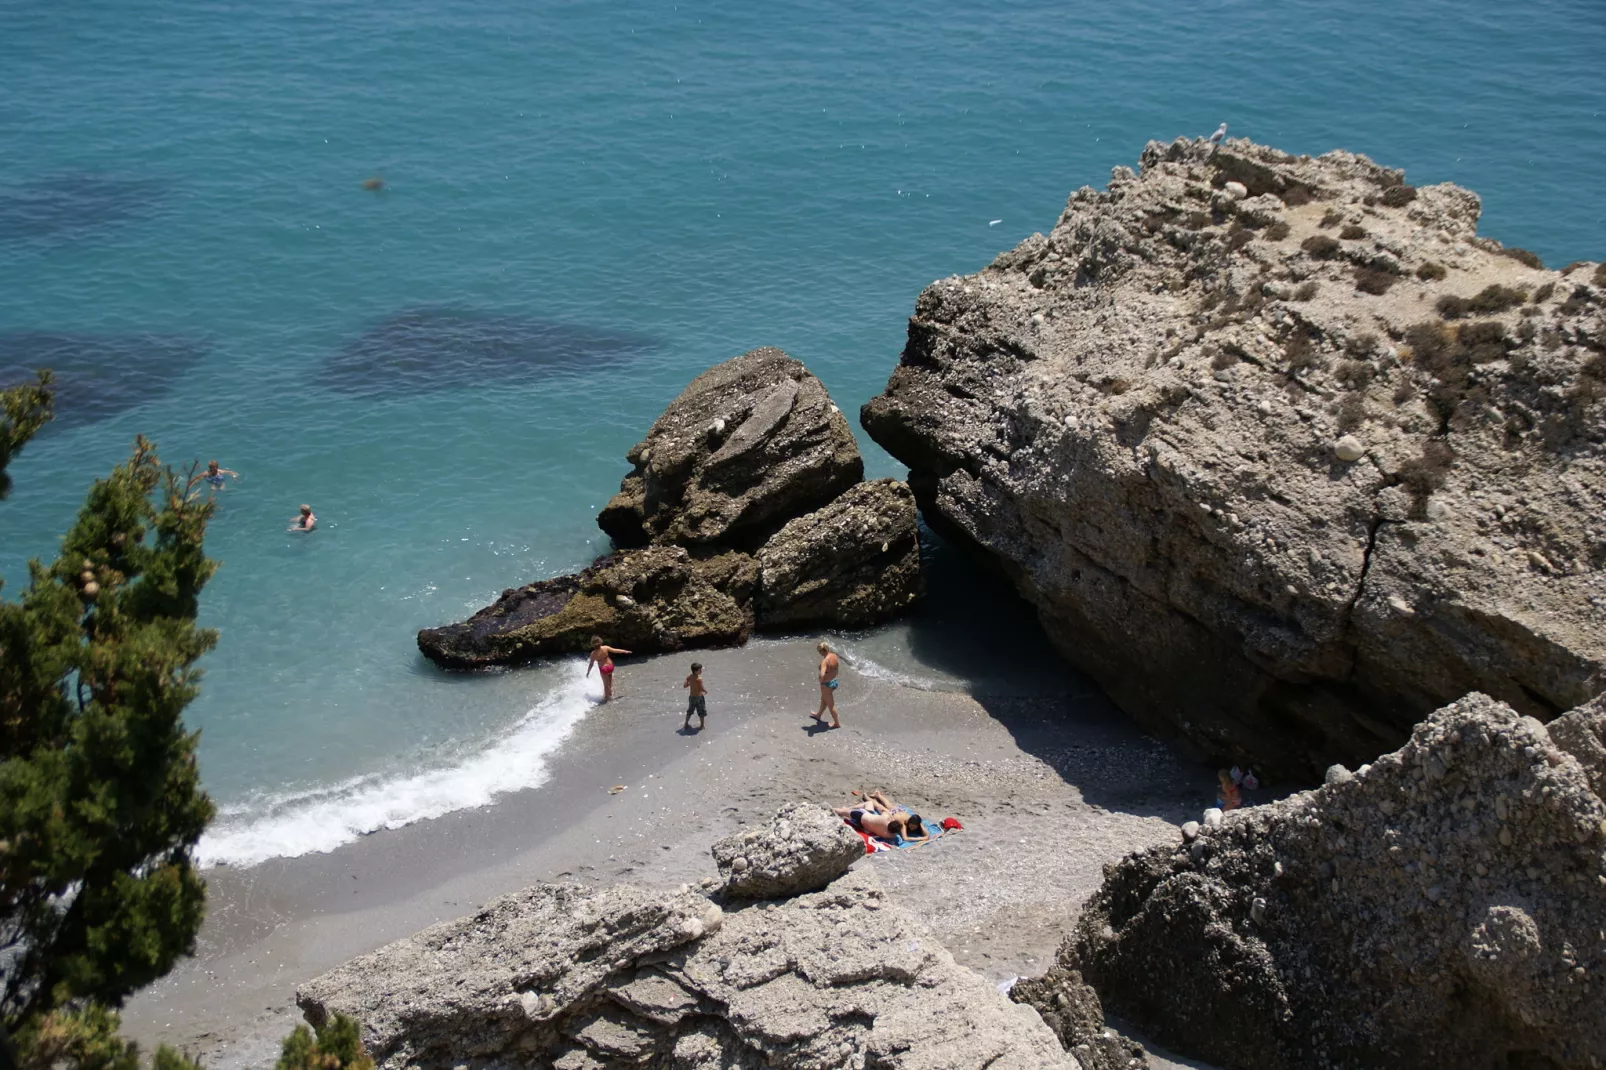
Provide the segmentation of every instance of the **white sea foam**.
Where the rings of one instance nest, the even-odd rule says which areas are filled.
[[[338,784],[259,797],[224,809],[197,846],[200,865],[251,866],[272,858],[327,852],[370,832],[397,828],[454,811],[487,805],[501,794],[537,786],[548,778],[546,759],[594,705],[579,661],[564,667],[564,680],[510,730],[449,764],[398,775],[357,777]]]
[[[839,651],[843,661],[860,675],[889,682],[901,687],[924,691],[943,692],[964,690],[962,681],[936,676],[927,676],[899,670],[884,665],[866,656],[851,646],[845,646]]]

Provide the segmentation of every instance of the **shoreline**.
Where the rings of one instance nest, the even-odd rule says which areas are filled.
[[[815,699],[812,639],[761,640],[742,648],[660,656],[621,665],[616,700],[594,708],[548,758],[549,777],[538,787],[501,796],[494,804],[367,835],[327,853],[208,870],[209,910],[194,957],[129,1001],[124,1031],[144,1044],[172,1043],[221,1068],[268,1064],[300,1017],[293,1003],[296,985],[357,955],[472,910],[492,898],[543,881],[671,887],[712,875],[711,842],[799,798],[843,806],[853,788],[882,788],[929,816],[958,816],[966,830],[920,849],[868,856],[892,896],[915,912],[961,963],[996,981],[1044,970],[1108,861],[1176,835],[1176,825],[1199,814],[1212,785],[1210,772],[1142,734],[1094,688],[1067,667],[1057,687],[1035,678],[1012,693],[987,687],[968,692],[922,690],[844,668],[841,730],[820,730],[806,717]],[[684,663],[702,660],[711,691],[707,730],[682,734]]]

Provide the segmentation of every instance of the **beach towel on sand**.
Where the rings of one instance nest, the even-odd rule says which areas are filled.
[[[899,838],[895,841],[884,840],[856,828],[854,830],[865,843],[867,854],[896,849],[907,849],[921,846],[963,827],[956,819],[946,817],[940,826],[927,823],[922,817],[922,822],[928,833],[926,838],[911,840]],[[897,807],[894,811],[912,815],[913,812],[904,807]],[[852,823],[844,819],[844,823],[852,827]]]

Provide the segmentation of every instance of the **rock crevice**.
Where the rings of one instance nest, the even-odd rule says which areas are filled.
[[[977,275],[936,281],[917,300],[900,366],[860,415],[867,432],[910,468],[909,483],[929,524],[997,562],[1034,604],[1054,641],[1142,723],[1210,755],[1310,778],[1335,759],[1355,764],[1400,745],[1423,714],[1476,688],[1542,718],[1576,705],[1606,685],[1606,344],[1606,273],[1589,263],[1554,272],[1475,234],[1478,198],[1452,186],[1409,187],[1400,173],[1345,151],[1310,159],[1234,139],[1215,152],[1193,141],[1147,147],[1140,174],[1118,167],[1107,190],[1077,190],[1049,235],[1033,235]]]

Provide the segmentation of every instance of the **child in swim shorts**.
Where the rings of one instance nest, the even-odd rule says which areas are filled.
[[[699,719],[699,730],[705,725],[707,716],[706,703],[707,690],[701,675],[703,666],[695,661],[691,666],[691,672],[686,678],[682,686],[690,691],[683,729],[689,729],[691,717],[695,713]]]

